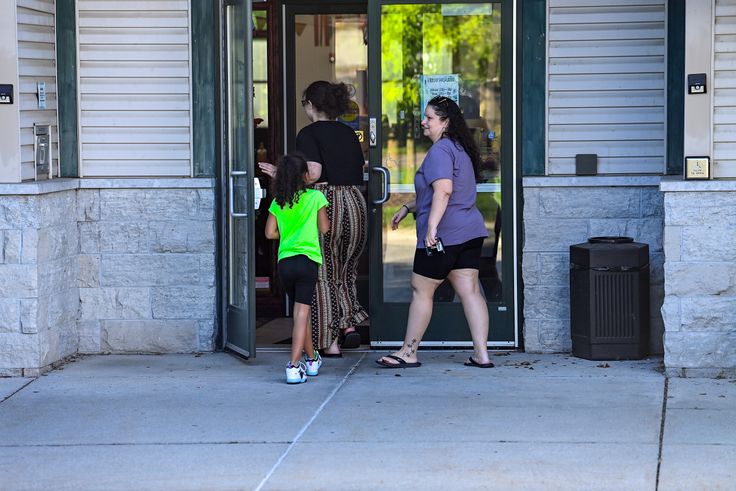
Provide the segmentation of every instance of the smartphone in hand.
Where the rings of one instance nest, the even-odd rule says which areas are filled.
[[[444,247],[442,241],[440,237],[437,237],[435,246],[430,248],[431,247],[426,247],[425,250],[427,256],[431,256],[435,253],[443,253],[445,252]]]

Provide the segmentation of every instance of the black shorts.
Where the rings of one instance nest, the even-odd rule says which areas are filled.
[[[278,272],[282,283],[292,302],[311,305],[313,295],[318,277],[318,271],[319,265],[310,259],[305,255],[297,255],[282,259],[278,263]]]
[[[484,238],[479,237],[460,244],[448,246],[444,246],[445,253],[440,253],[434,252],[431,256],[427,256],[425,248],[417,248],[415,253],[413,267],[413,272],[422,276],[438,280],[442,280],[448,277],[451,270],[458,269],[480,269],[480,263],[481,251]]]

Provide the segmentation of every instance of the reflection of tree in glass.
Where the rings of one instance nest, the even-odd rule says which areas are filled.
[[[442,5],[388,5],[382,7],[382,111],[384,118],[383,144],[400,150],[396,156],[402,168],[418,166],[421,162],[419,155],[426,154],[430,141],[421,137],[420,121],[423,117],[423,108],[419,108],[421,97],[421,76],[454,73],[460,74],[460,91],[467,97],[476,98],[471,107],[477,108],[468,116],[475,119],[493,118],[483,125],[485,133],[492,128],[496,133],[496,139],[500,137],[500,113],[495,115],[497,102],[494,98],[500,83],[500,8],[494,8],[491,15],[442,15]],[[398,176],[398,182],[407,183],[413,182],[413,168],[408,168]],[[492,167],[490,158],[486,167]],[[417,138],[416,142],[406,143]]]

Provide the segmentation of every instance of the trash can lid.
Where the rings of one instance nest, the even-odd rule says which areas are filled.
[[[612,244],[631,243],[635,240],[633,238],[624,236],[601,236],[597,237],[590,237],[588,240],[589,243],[601,243]]]
[[[578,267],[587,268],[639,268],[649,264],[649,248],[647,244],[635,242],[629,237],[590,237],[587,242],[570,246],[570,264]]]

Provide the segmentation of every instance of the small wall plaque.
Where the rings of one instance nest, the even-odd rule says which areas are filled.
[[[711,178],[710,163],[710,157],[685,157],[685,164],[684,175],[685,179],[698,180],[706,180]]]

